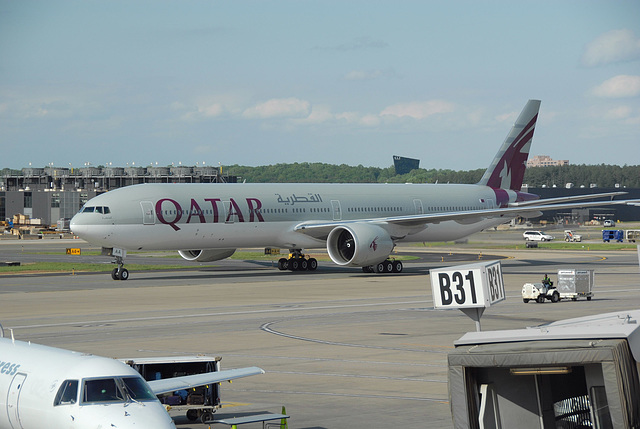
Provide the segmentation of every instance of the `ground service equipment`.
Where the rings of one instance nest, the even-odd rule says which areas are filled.
[[[567,270],[558,270],[557,280],[557,286],[561,299],[571,299],[575,301],[579,297],[586,297],[587,300],[591,300],[593,294],[592,290],[594,285],[595,275],[594,270],[581,270],[569,269]]]
[[[121,359],[141,374],[145,380],[156,380],[170,378],[178,376],[186,376],[220,371],[220,365],[221,357],[201,355],[194,356],[184,356],[149,358]],[[203,423],[212,419],[214,413],[220,405],[220,386],[217,382],[209,385],[186,389],[159,396],[158,399],[164,404],[172,409],[185,412],[188,419],[192,421],[199,420]]]
[[[602,233],[603,242],[608,242],[612,241],[623,242],[624,236],[624,231],[622,230],[603,230]]]

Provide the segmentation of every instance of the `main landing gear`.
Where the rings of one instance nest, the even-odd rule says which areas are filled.
[[[392,260],[388,259],[375,265],[370,266],[362,267],[363,272],[368,273],[400,273],[403,269],[403,265],[401,261],[397,260]]]
[[[124,266],[124,258],[120,256],[115,256],[116,260],[114,262],[119,266],[111,271],[111,275],[113,280],[127,280],[129,277],[129,272]]]
[[[308,255],[304,255],[300,249],[291,249],[290,251],[289,258],[280,258],[278,262],[278,268],[282,271],[286,270],[295,271],[314,271],[317,269],[318,263],[315,258],[307,258]]]

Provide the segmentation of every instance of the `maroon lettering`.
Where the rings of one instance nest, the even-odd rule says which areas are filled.
[[[221,201],[219,198],[211,199],[212,198],[208,198],[204,200],[211,203],[214,215],[213,223],[218,223],[219,221],[219,214],[218,207],[217,203]]]
[[[206,223],[205,217],[203,212],[200,207],[195,200],[192,197],[191,201],[191,205],[189,213],[189,216],[186,223],[190,223],[191,221],[192,216],[195,215],[199,218],[201,224],[202,223]]]
[[[164,198],[157,201],[155,205],[156,214],[159,222],[170,226],[177,232],[181,229],[178,225],[184,215],[188,215],[185,223],[192,223],[192,217],[198,218],[198,222],[193,218],[193,222],[207,223],[205,213],[201,208],[198,202],[193,198],[190,199],[190,209],[186,210],[175,200],[168,198]],[[262,202],[257,198],[246,198],[246,202],[249,214],[248,219],[249,222],[265,222],[264,218],[261,212],[262,206]],[[238,203],[232,198],[230,198],[228,212],[226,218],[227,223],[235,216],[237,217],[237,222],[245,222],[245,217]],[[213,213],[213,223],[220,223],[223,211],[220,209],[222,201],[220,198],[205,198],[204,201],[210,203]]]
[[[249,210],[249,222],[254,222],[256,216],[259,222],[264,222],[264,219],[260,211],[262,207],[261,201],[256,198],[248,198],[246,199]]]
[[[161,223],[169,225],[176,231],[181,229],[175,225],[180,221],[182,215],[182,209],[180,205],[176,200],[165,198],[158,201],[155,206],[158,219]],[[165,219],[163,209],[162,211],[162,206],[165,201],[170,202],[174,207],[176,211],[175,218],[171,221]]]
[[[244,218],[240,209],[238,205],[233,198],[230,198],[230,203],[229,212],[227,215],[226,222],[229,222],[232,216],[237,215],[238,217],[238,222],[244,222]]]

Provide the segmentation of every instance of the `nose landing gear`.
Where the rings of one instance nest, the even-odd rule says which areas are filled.
[[[122,249],[118,249],[114,248],[115,249],[111,249],[110,255],[115,257],[114,264],[117,264],[117,268],[112,269],[111,275],[113,280],[127,280],[129,277],[129,272],[124,266],[124,259],[126,255],[126,251]]]

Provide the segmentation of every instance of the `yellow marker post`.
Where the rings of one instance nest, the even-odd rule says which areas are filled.
[[[287,419],[282,417],[280,425],[280,429],[288,429],[288,426]],[[282,407],[282,414],[285,415],[286,415],[286,410],[284,404]]]

